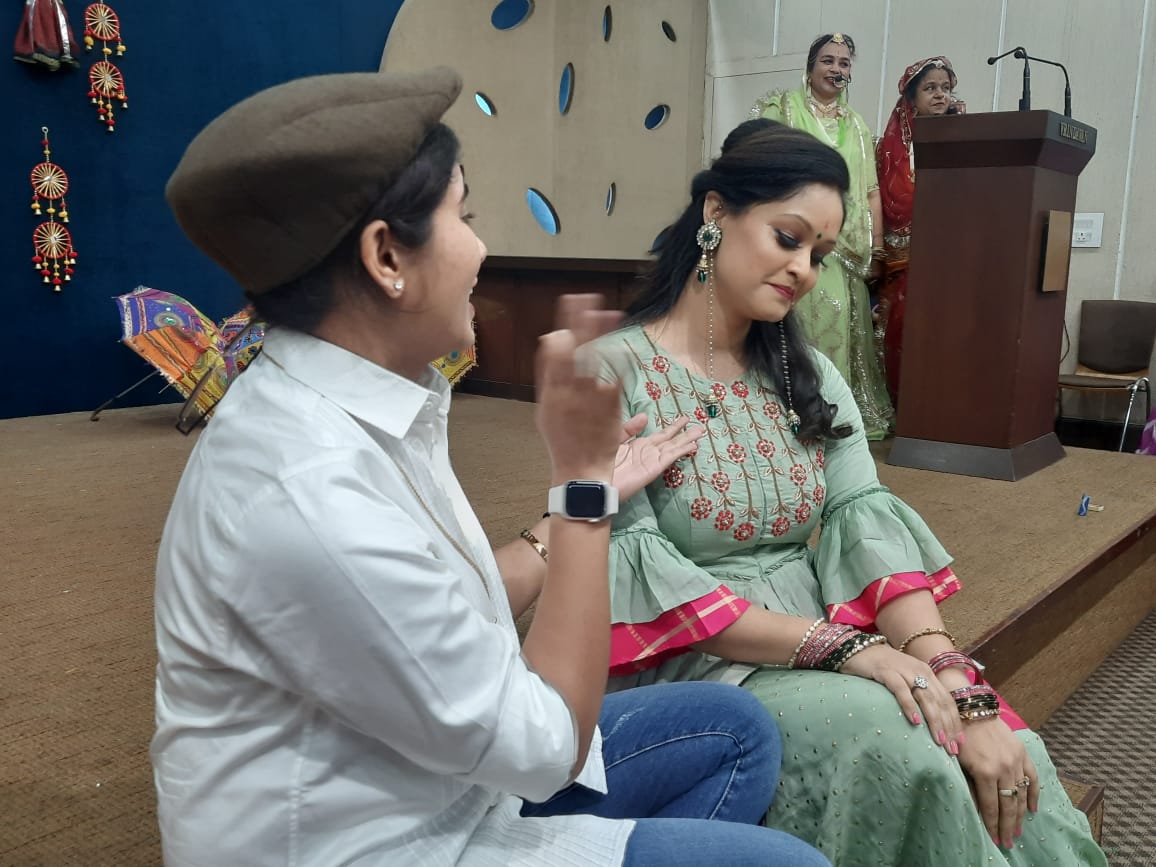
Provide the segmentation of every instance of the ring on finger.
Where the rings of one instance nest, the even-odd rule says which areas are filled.
[[[1019,795],[1019,789],[1018,788],[1001,788],[997,790],[998,795],[1004,797],[1017,798]]]
[[[918,675],[914,677],[912,684],[913,688],[918,689],[929,689],[929,682],[927,678],[921,675]]]
[[[1026,789],[1031,787],[1031,781],[1029,777],[1026,776],[1017,782],[1016,787]]]

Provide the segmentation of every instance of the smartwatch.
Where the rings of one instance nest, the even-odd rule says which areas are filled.
[[[618,492],[615,487],[605,482],[590,480],[572,480],[551,488],[548,493],[548,513],[569,519],[595,522],[604,520],[618,512]]]

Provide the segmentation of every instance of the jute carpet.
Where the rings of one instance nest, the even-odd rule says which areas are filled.
[[[171,496],[193,440],[174,431],[175,406],[108,411],[94,424],[85,413],[0,421],[0,787],[0,866],[33,867],[159,864],[153,792],[147,751],[153,725],[152,575],[155,552]],[[1121,482],[1119,457],[1072,450],[1072,459],[1020,483],[998,487],[998,497],[970,486],[992,483],[882,467],[883,480],[918,508],[960,559],[956,564],[969,589],[945,614],[964,641],[981,635],[1001,614],[1027,602],[1109,537],[1153,509],[1152,503],[1129,501],[1138,476],[1156,497],[1156,461],[1138,457],[1126,470],[1133,487]],[[534,430],[532,405],[459,394],[451,416],[453,460],[465,487],[493,541],[506,542],[542,511],[547,472],[545,454]],[[1074,500],[1086,490],[1109,508],[1098,520],[1074,519]],[[1135,735],[1096,732],[1096,745],[1102,751],[1122,754]],[[1152,727],[1150,689],[1135,714],[1136,724]],[[1109,809],[1108,822],[1131,819]]]

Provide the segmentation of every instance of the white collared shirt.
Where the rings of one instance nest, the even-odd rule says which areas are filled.
[[[523,820],[518,796],[542,802],[565,785],[578,750],[572,714],[557,691],[526,667],[497,565],[450,466],[446,433],[450,389],[432,367],[423,387],[315,337],[272,328],[260,356],[230,390],[188,460],[161,540],[156,581],[157,727],[152,753],[165,858],[169,867],[328,867],[336,865],[620,865],[632,823],[583,816]],[[599,735],[579,781],[605,792]]]

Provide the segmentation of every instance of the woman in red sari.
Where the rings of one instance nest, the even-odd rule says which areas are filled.
[[[902,345],[903,322],[906,292],[915,180],[912,130],[914,117],[964,113],[965,105],[953,95],[958,80],[949,60],[941,55],[916,62],[906,69],[898,84],[900,94],[876,151],[885,232],[886,270],[878,320],[883,330],[884,362],[888,387],[893,404],[897,404]]]

